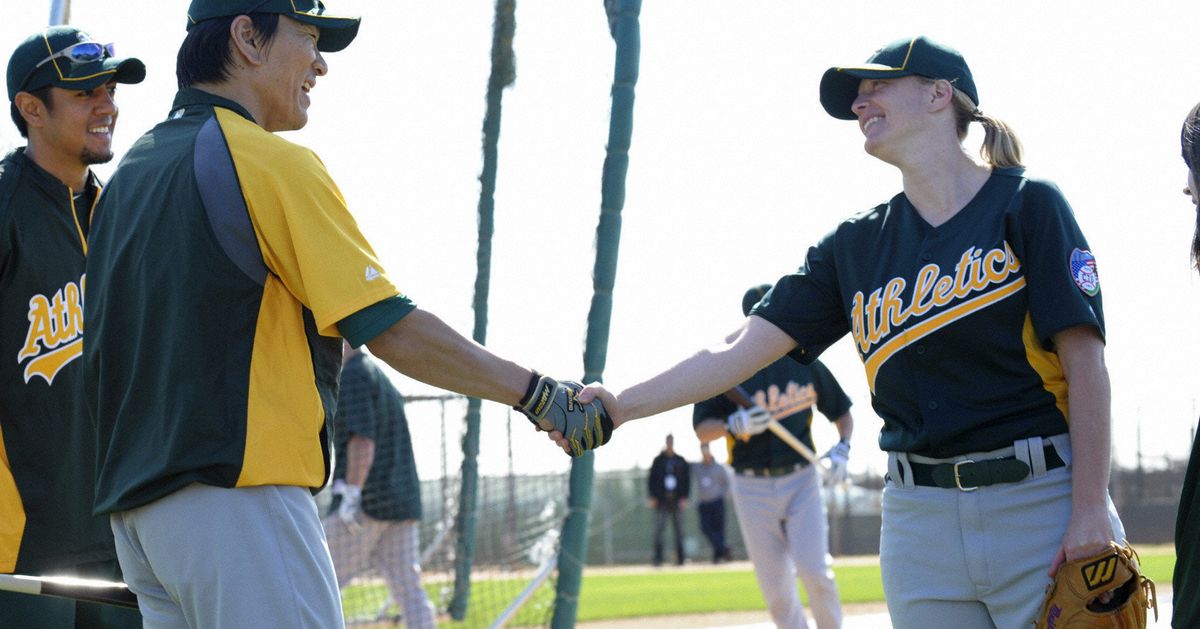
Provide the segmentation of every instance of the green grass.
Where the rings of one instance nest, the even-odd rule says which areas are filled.
[[[1165,587],[1170,585],[1174,569],[1176,557],[1172,546],[1162,546],[1138,550],[1142,572],[1160,587]]]
[[[708,612],[764,610],[766,606],[752,570],[687,571],[683,570],[665,570],[652,573],[590,576],[585,572],[577,617],[580,621],[659,615],[691,614]],[[843,603],[875,602],[884,600],[878,565],[854,565],[835,568],[835,576]],[[801,599],[807,601],[801,588]]]
[[[766,606],[752,570],[654,569],[647,567],[645,572],[610,574],[585,570],[577,617],[579,621],[601,620],[663,615],[697,614],[709,612],[765,610]],[[883,602],[879,566],[874,563],[838,565],[835,559],[835,576],[843,604]],[[1139,550],[1143,573],[1161,587],[1169,586],[1175,563],[1175,555],[1172,546],[1147,546]],[[521,609],[511,626],[543,625],[547,618],[547,606],[553,601],[553,592],[544,587],[535,597],[534,604]],[[359,601],[364,600],[355,594],[356,590],[383,589],[379,586],[353,586],[344,592],[347,613],[369,611]],[[490,588],[472,587],[472,608],[496,602],[478,599]],[[491,583],[514,592],[525,586],[524,582]],[[443,627],[454,627],[455,623],[438,623]],[[799,588],[802,600],[807,601],[803,588]],[[373,595],[383,597],[381,590]]]
[[[723,570],[713,571],[664,570],[646,573],[614,575],[585,575],[577,618],[582,621],[647,616],[689,614],[722,611],[764,610],[766,606],[752,571]],[[843,604],[883,602],[883,593],[878,564],[838,566],[835,559],[835,576]],[[1169,586],[1175,563],[1174,549],[1166,545],[1139,549],[1143,573],[1161,586]],[[807,601],[803,588],[799,588],[802,600]]]

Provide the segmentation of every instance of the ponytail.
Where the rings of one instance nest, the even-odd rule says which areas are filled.
[[[1022,167],[1022,146],[1014,131],[1003,121],[985,114],[961,90],[954,89],[954,103],[958,136],[960,140],[965,140],[970,122],[980,122],[985,130],[985,137],[980,149],[980,154],[984,161],[994,168]]]
[[[1181,136],[1182,156],[1192,175],[1192,183],[1200,182],[1200,104],[1197,104],[1189,113],[1183,125]],[[1191,255],[1192,265],[1200,271],[1200,206],[1197,210],[1196,224],[1192,242]],[[1198,194],[1197,190],[1192,190],[1192,194]]]

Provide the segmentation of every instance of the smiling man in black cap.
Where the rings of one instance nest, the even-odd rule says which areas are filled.
[[[410,377],[464,394],[517,406],[543,428],[571,434],[579,452],[606,442],[612,429],[601,405],[575,403],[579,383],[559,383],[491,353],[416,306],[397,289],[355,222],[336,184],[315,154],[274,134],[306,126],[311,91],[328,69],[324,55],[350,45],[360,20],[331,15],[315,0],[193,0],[176,68],[180,89],[168,118],[141,138],[122,161],[96,210],[88,268],[88,337],[84,348],[85,396],[94,405],[103,453],[97,484],[97,512],[111,514],[119,559],[149,626],[330,628],[342,626],[339,592],[321,524],[309,491],[321,488],[329,476],[329,432],[335,408],[343,337]]]
[[[95,431],[82,397],[81,335],[83,331],[82,292],[89,220],[101,183],[89,167],[112,160],[112,135],[119,112],[114,97],[117,83],[139,83],[146,73],[140,60],[114,58],[112,47],[73,27],[55,26],[30,36],[14,50],[7,68],[7,89],[12,119],[28,143],[0,160],[0,355],[17,359],[0,361],[0,513],[0,572],[39,575],[62,575],[121,580],[108,519],[92,515],[96,460]],[[0,592],[0,627],[51,628],[142,626],[136,610]]]

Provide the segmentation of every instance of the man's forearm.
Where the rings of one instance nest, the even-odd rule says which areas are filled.
[[[517,405],[525,393],[533,371],[496,355],[486,348],[461,335],[431,313],[416,309],[366,344],[373,354],[401,373],[428,384],[465,395],[489,400],[512,406]]]
[[[360,487],[364,485],[373,462],[375,445],[373,440],[358,434],[350,436],[346,449],[347,466],[345,480],[348,484]]]

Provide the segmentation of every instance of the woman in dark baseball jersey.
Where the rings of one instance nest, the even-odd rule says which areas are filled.
[[[903,190],[888,202],[849,218],[809,249],[801,269],[780,279],[725,344],[700,352],[655,377],[611,396],[598,386],[584,391],[582,401],[598,392],[617,424],[719,394],[785,354],[807,364],[849,332],[864,365],[875,411],[884,421],[879,444],[889,455],[889,476],[883,499],[881,562],[887,603],[894,627],[1022,627],[1033,622],[1050,575],[1062,561],[1092,554],[1125,535],[1108,495],[1110,436],[1110,388],[1103,357],[1104,324],[1096,262],[1066,200],[1055,184],[1025,175],[1020,144],[1006,125],[979,110],[979,95],[965,61],[959,52],[921,36],[892,42],[875,52],[864,66],[830,68],[821,79],[821,103],[834,118],[858,121],[867,153],[901,170]],[[971,157],[962,144],[975,121],[985,128],[982,163]]]
[[[1175,536],[1177,556],[1173,580],[1173,607],[1172,626],[1178,629],[1200,626],[1200,440],[1195,440],[1189,462],[1181,494],[1176,523]],[[1197,209],[1197,224],[1191,251],[1193,264],[1200,270],[1200,188],[1196,185],[1200,179],[1200,103],[1191,110],[1184,123],[1181,138],[1183,158],[1188,168],[1187,183],[1184,191],[1190,198]]]

